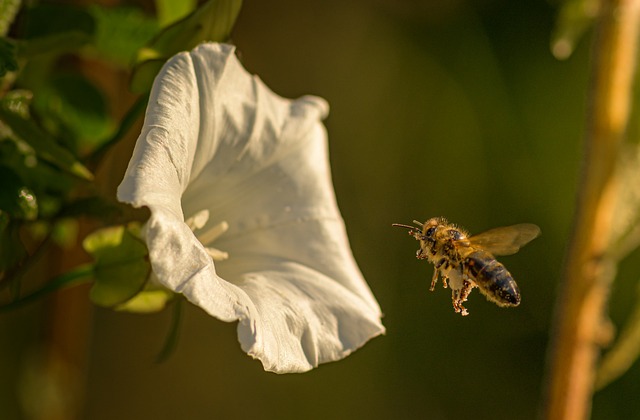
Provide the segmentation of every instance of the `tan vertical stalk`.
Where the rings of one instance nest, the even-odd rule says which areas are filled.
[[[606,258],[614,206],[619,184],[614,171],[630,112],[640,9],[640,0],[602,0],[593,47],[591,85],[586,132],[586,151],[574,225],[566,262],[562,287],[556,306],[554,334],[551,340],[545,414],[547,419],[579,420],[589,418],[597,363],[606,323],[606,305],[616,265]]]

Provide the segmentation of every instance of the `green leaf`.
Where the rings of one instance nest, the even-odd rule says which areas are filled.
[[[29,107],[33,98],[33,94],[31,91],[22,89],[16,89],[6,93],[4,97],[0,100],[5,108],[14,113],[19,115],[24,118],[29,118]]]
[[[74,175],[87,180],[93,180],[93,174],[77,160],[69,151],[62,147],[47,133],[39,127],[36,124],[32,119],[26,119],[19,115],[14,113],[0,105],[0,120],[6,124],[13,132],[13,134],[31,146],[39,157]]]
[[[158,59],[153,59],[147,60],[134,67],[130,84],[130,88],[132,92],[140,94],[145,94],[149,92],[155,78],[162,68],[166,61],[165,57]]]
[[[88,149],[93,149],[107,139],[113,131],[114,123],[109,115],[107,102],[102,93],[96,86],[82,75],[73,73],[60,73],[55,75],[40,89],[33,105],[38,115],[42,116],[42,123],[51,132],[60,136],[68,132],[77,143],[73,145],[81,151]]]
[[[24,185],[21,178],[12,170],[6,166],[0,165],[0,210],[5,211],[10,217],[27,220],[35,220],[38,215],[38,202],[34,194],[28,187]]]
[[[193,11],[197,4],[197,0],[155,0],[156,9],[160,26],[164,27],[175,22],[180,19],[184,18],[188,14]]]
[[[63,4],[50,4],[42,3],[27,9],[22,20],[24,23],[23,34],[24,40],[18,41],[18,57],[29,59],[42,55],[54,55],[74,51],[93,41],[95,30],[95,23],[93,17],[85,10],[81,8]]]
[[[143,46],[160,30],[156,20],[146,15],[138,9],[129,7],[104,7],[93,5],[88,9],[96,22],[95,48],[94,52],[100,57],[118,65],[124,68],[128,68],[134,60],[137,50]]]
[[[82,244],[84,248],[96,261],[94,272],[95,282],[90,292],[90,298],[97,305],[111,307],[127,302],[142,290],[146,283],[150,272],[150,265],[147,258],[147,248],[138,236],[139,225],[132,224],[127,227],[121,226],[111,227],[99,230],[86,237]]]
[[[17,50],[15,45],[9,40],[5,38],[0,38],[0,77],[4,77],[7,72],[12,72],[18,70],[18,64],[17,60],[16,55]]]
[[[173,299],[174,295],[173,293],[166,289],[156,288],[146,288],[131,299],[124,303],[115,307],[115,310],[119,311],[137,313],[152,313],[160,311],[165,308],[167,303]]]
[[[183,19],[167,27],[161,32],[146,46],[138,51],[137,64],[134,68],[131,83],[131,90],[138,93],[148,92],[160,67],[158,63],[163,63],[172,56],[181,51],[191,50],[199,44],[205,41],[222,42],[229,38],[242,4],[242,0],[210,0]]]
[[[0,165],[11,171],[20,180],[13,183],[19,188],[26,187],[38,198],[38,218],[45,219],[53,216],[59,211],[62,200],[73,186],[77,185],[77,179],[71,175],[37,158],[33,149],[26,143],[12,136],[0,140]]]
[[[21,4],[21,0],[0,0],[0,36],[6,35],[17,14]]]
[[[77,31],[69,31],[69,32],[54,34],[24,41],[16,41],[17,45],[17,54],[19,58],[30,59],[43,55],[56,55],[64,53],[76,51],[92,41],[92,36],[83,32]]]
[[[46,37],[51,35],[72,32],[78,32],[91,35],[95,32],[95,21],[89,12],[82,8],[59,2],[55,2],[56,4],[40,2],[34,6],[26,9],[24,15],[24,38],[30,39]]]

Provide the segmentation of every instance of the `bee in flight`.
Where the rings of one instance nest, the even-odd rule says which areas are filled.
[[[540,228],[533,224],[520,224],[492,229],[477,235],[469,236],[467,232],[453,224],[448,223],[446,219],[438,217],[429,219],[424,223],[413,221],[416,226],[393,224],[394,226],[408,229],[408,233],[421,243],[416,255],[417,259],[427,259],[435,268],[430,288],[433,292],[440,275],[442,276],[444,288],[451,287],[454,311],[464,316],[469,314],[463,305],[474,287],[478,287],[488,300],[502,307],[510,307],[519,305],[521,300],[519,289],[512,276],[494,256],[514,254],[523,246],[540,235]]]

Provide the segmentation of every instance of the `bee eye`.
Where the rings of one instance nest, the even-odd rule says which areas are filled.
[[[435,227],[431,227],[427,229],[425,233],[425,236],[430,237],[435,233],[436,228]]]
[[[463,237],[462,233],[456,230],[452,230],[450,233],[451,238],[454,240],[461,240]]]

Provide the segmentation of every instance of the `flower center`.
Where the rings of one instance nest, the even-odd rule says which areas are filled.
[[[209,211],[205,209],[198,212],[184,222],[193,231],[197,239],[202,243],[210,257],[215,261],[222,261],[229,258],[229,254],[219,249],[210,246],[216,239],[227,231],[229,227],[227,222],[223,221],[212,226],[207,229],[203,229],[209,219]]]

